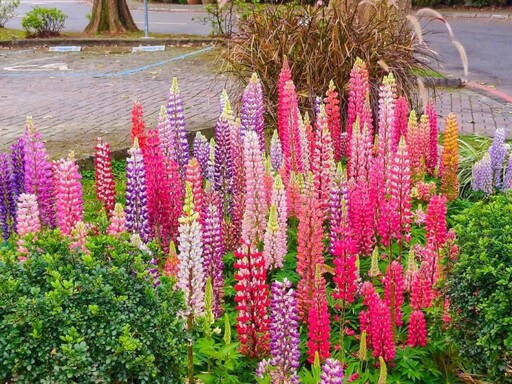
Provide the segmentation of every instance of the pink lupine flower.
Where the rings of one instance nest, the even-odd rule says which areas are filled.
[[[326,283],[321,272],[322,266],[317,265],[316,270],[312,296],[312,304],[309,310],[308,317],[308,339],[307,344],[308,362],[313,363],[315,358],[315,353],[318,353],[321,363],[330,356],[330,323],[326,291]]]
[[[401,307],[404,303],[405,281],[403,268],[401,264],[395,260],[387,267],[386,275],[383,280],[385,300],[393,315],[394,313],[394,320],[392,317],[392,322],[397,326],[402,326],[402,314]]]
[[[185,181],[190,183],[192,187],[193,198],[194,204],[195,209],[199,216],[198,219],[200,223],[202,223],[203,201],[203,193],[202,182],[203,184],[202,174],[199,163],[196,158],[192,157],[189,161],[186,166],[185,171]]]
[[[407,131],[409,112],[409,108],[407,100],[405,97],[401,96],[395,102],[395,121],[393,129],[392,141],[393,151],[396,151],[401,137],[407,137]]]
[[[348,161],[347,173],[349,177],[352,177],[357,180],[360,176],[367,180],[369,179],[369,172],[372,161],[373,144],[372,139],[369,133],[367,125],[361,127],[359,118],[355,120],[353,127],[350,146],[351,147],[350,151],[351,155]]]
[[[357,58],[351,71],[349,83],[349,93],[347,111],[347,122],[346,131],[348,135],[347,139],[350,143],[352,132],[352,127],[357,117],[362,115],[365,99],[370,90],[369,81],[369,74],[367,66],[360,58]],[[350,157],[350,151],[347,155]]]
[[[272,191],[270,214],[265,235],[264,249],[263,253],[266,261],[266,265],[267,269],[276,268],[282,268],[284,257],[287,252],[287,204],[284,186],[279,175],[277,174]]]
[[[98,201],[102,202],[102,204],[109,219],[115,205],[115,184],[112,172],[111,155],[110,147],[109,143],[104,143],[101,138],[97,138],[97,143],[95,147],[95,171],[96,193]]]
[[[429,147],[428,156],[426,162],[427,169],[430,174],[433,174],[436,167],[438,163],[438,137],[437,114],[434,100],[430,100],[427,104],[425,111],[426,116],[427,115],[429,123]]]
[[[28,252],[23,238],[30,233],[36,234],[40,231],[41,227],[39,216],[39,211],[37,203],[37,199],[36,195],[21,193],[17,202],[16,231],[20,238],[17,243],[19,252],[26,255]],[[25,258],[19,260],[22,261],[27,259]]]
[[[328,130],[329,130],[333,143],[335,159],[338,162],[343,154],[341,152],[341,125],[340,106],[339,95],[334,84],[333,80],[331,80],[324,100],[327,119]]]
[[[427,341],[427,333],[426,320],[424,315],[422,311],[418,309],[412,311],[409,321],[408,332],[407,345],[411,347],[420,346],[425,348]]]
[[[86,224],[82,221],[78,221],[72,230],[70,235],[71,241],[69,246],[71,250],[80,251],[85,253],[89,253],[89,251],[85,245],[87,238],[87,228]]]
[[[121,233],[126,232],[126,215],[123,208],[121,204],[116,203],[113,211],[111,216],[111,220],[109,226],[107,230],[107,234],[111,235],[116,236]]]

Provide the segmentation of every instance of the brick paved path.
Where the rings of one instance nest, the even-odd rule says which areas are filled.
[[[131,124],[131,110],[135,100],[139,100],[143,106],[148,128],[156,125],[160,105],[165,104],[172,77],[177,76],[185,107],[186,122],[189,128],[195,130],[213,127],[218,111],[218,98],[223,87],[222,79],[212,73],[210,66],[211,60],[205,58],[209,53],[197,54],[178,60],[179,56],[196,52],[204,47],[168,48],[165,52],[126,54],[127,49],[117,49],[118,54],[104,54],[116,48],[102,48],[75,54],[57,54],[39,50],[32,52],[0,51],[0,152],[6,151],[9,145],[23,133],[25,117],[31,114],[46,143],[49,151],[53,157],[65,155],[71,149],[83,156],[93,151],[94,139],[101,135],[116,149],[128,147]]]

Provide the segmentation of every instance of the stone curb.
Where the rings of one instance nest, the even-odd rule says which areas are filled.
[[[425,86],[430,87],[439,87],[458,88],[463,86],[463,82],[461,78],[440,78],[424,77],[426,78],[422,78],[422,80]]]
[[[60,45],[73,46],[71,45],[88,47],[95,46],[131,46],[164,45],[198,45],[213,44],[222,42],[222,39],[214,38],[199,38],[171,38],[163,39],[159,38],[143,39],[86,39],[63,38],[43,39],[32,39],[0,40],[0,48],[21,48],[42,46],[46,46],[50,45],[55,46]]]

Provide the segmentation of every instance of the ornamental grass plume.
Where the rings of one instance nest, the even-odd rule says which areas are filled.
[[[138,140],[135,140],[134,146],[128,150],[129,156],[127,160],[126,171],[126,226],[128,231],[133,234],[139,234],[143,242],[148,242],[151,237],[148,209],[145,165],[141,149],[138,145]]]
[[[438,164],[438,129],[437,114],[434,100],[430,99],[426,106],[425,113],[428,117],[429,125],[429,147],[428,156],[426,162],[427,170],[432,176]]]
[[[52,227],[56,226],[55,201],[52,168],[51,162],[49,161],[45,146],[41,138],[40,133],[35,130],[31,117],[27,117],[24,138],[24,170],[25,192],[29,194],[35,194],[37,198],[37,202],[41,219],[41,224]]]
[[[342,384],[344,376],[343,371],[343,367],[341,363],[337,360],[329,358],[327,359],[322,367],[322,371],[320,375],[320,379],[319,384]]]
[[[184,292],[186,308],[184,314],[190,319],[194,319],[200,316],[204,313],[204,287],[206,279],[203,261],[203,245],[201,227],[198,221],[198,214],[195,210],[193,199],[192,185],[186,181],[186,190],[182,216],[179,219],[179,234],[178,239],[179,261],[179,265],[177,286]]]
[[[238,312],[236,327],[240,344],[240,353],[251,358],[261,359],[269,355],[270,349],[270,345],[269,341],[270,337],[269,331],[270,323],[267,311],[269,304],[269,290],[266,282],[267,272],[265,266],[265,261],[262,253],[257,251],[253,251],[249,242],[244,241],[241,247],[234,252],[236,260],[234,264],[236,281],[235,288],[236,294],[235,298],[236,306],[235,308]]]
[[[458,179],[459,157],[458,132],[458,126],[455,114],[451,113],[447,116],[445,122],[444,145],[442,156],[442,164],[441,191],[447,198],[449,202],[457,198],[459,188]]]
[[[202,223],[203,211],[203,180],[201,171],[199,163],[196,158],[192,157],[189,161],[185,169],[185,182],[189,182],[192,187],[192,192],[194,196],[194,203],[196,211],[200,217],[198,219],[200,223]]]
[[[145,166],[147,193],[147,204],[149,216],[149,223],[152,235],[157,242],[165,247],[175,238],[176,233],[172,233],[175,229],[171,220],[171,183],[176,183],[176,180],[171,180],[166,173],[165,160],[160,147],[160,142],[157,130],[153,129],[147,131],[147,150],[144,158],[145,162]]]
[[[316,265],[315,277],[312,295],[312,304],[309,309],[307,325],[308,329],[308,340],[306,344],[308,357],[308,362],[313,363],[315,359],[315,354],[318,353],[320,361],[323,362],[330,356],[330,323],[326,289],[326,282],[321,271],[324,266]]]
[[[261,82],[256,73],[253,73],[250,80],[243,93],[242,98],[242,106],[240,118],[241,118],[241,126],[242,140],[246,132],[251,131],[255,131],[258,136],[261,152],[264,153],[265,149],[264,126],[265,128],[264,115],[264,104],[262,87]]]
[[[123,207],[120,203],[116,203],[111,216],[109,226],[107,230],[107,234],[110,235],[117,236],[121,233],[126,232],[126,214],[124,211]]]
[[[505,128],[498,128],[495,132],[493,141],[491,146],[489,149],[489,154],[491,161],[491,167],[493,171],[493,185],[498,188],[501,188],[502,182],[503,164],[506,156],[509,149],[509,145],[505,143]]]
[[[39,211],[37,203],[37,197],[32,194],[28,194],[22,193],[19,197],[17,204],[16,229],[18,236],[20,237],[17,243],[18,251],[23,254],[28,254],[25,237],[30,233],[36,234],[40,231],[41,227]]]
[[[109,219],[115,205],[115,184],[112,172],[111,155],[110,147],[109,143],[103,142],[101,138],[97,138],[97,143],[95,147],[95,173],[96,195],[99,202],[101,202],[106,212],[107,217]]]
[[[367,310],[361,311],[360,318],[361,332],[366,331],[368,343],[373,350],[372,354],[374,358],[381,357],[386,361],[390,361],[394,359],[396,353],[393,338],[393,334],[390,308],[379,296],[376,292],[374,286],[369,282],[364,282],[361,291],[364,297],[363,304],[367,306]]]
[[[176,151],[177,147],[176,140],[176,135],[173,129],[171,128],[169,119],[167,113],[166,107],[162,105],[160,109],[157,126],[159,140],[161,149],[164,156],[177,162],[177,155]]]
[[[402,136],[405,137],[407,136],[408,123],[409,113],[409,106],[406,98],[402,96],[395,100],[395,112],[394,110],[395,120],[393,130],[392,141],[392,145],[393,151],[396,151]],[[436,149],[437,152],[437,146]]]
[[[132,113],[132,119],[131,142],[133,146],[135,142],[135,139],[137,139],[139,147],[141,148],[141,152],[145,154],[146,146],[146,139],[145,124],[143,116],[143,109],[141,104],[137,101],[133,104]]]
[[[336,168],[334,157],[334,152],[332,140],[328,128],[327,119],[325,109],[323,105],[321,105],[316,124],[315,139],[314,137],[315,145],[311,158],[311,168],[313,175],[313,181],[318,200],[324,213],[324,218],[326,217],[329,209],[329,194],[333,184]]]
[[[297,287],[298,306],[300,319],[305,323],[307,323],[309,311],[313,302],[313,298],[316,270],[317,265],[323,266],[324,262],[323,249],[323,219],[324,215],[310,179],[301,198],[301,205],[297,216],[299,220],[297,231],[297,265],[296,269],[297,273],[300,277]]]
[[[246,133],[243,144],[244,152],[245,184],[246,195],[245,196],[245,209],[242,226],[242,238],[251,240],[256,246],[264,237],[266,219],[267,207],[265,195],[265,189],[262,181],[264,174],[263,160],[259,145],[257,133],[251,131]]]
[[[214,191],[208,191],[205,195],[203,210],[203,249],[204,269],[207,277],[211,279],[213,294],[213,313],[217,319],[222,313],[222,307],[224,295],[223,262],[223,258],[225,251],[222,230],[222,215],[221,200],[219,194]]]
[[[490,157],[487,152],[482,159],[473,164],[472,171],[472,191],[483,191],[486,195],[490,195],[494,192],[493,179],[493,174],[492,165]],[[507,174],[505,178],[507,180]]]
[[[181,94],[178,85],[177,77],[174,77],[170,89],[166,108],[171,132],[173,132],[175,137],[176,153],[176,161],[180,167],[183,171],[190,157],[187,133],[185,126],[184,109]]]
[[[258,376],[262,379],[264,374],[269,374],[271,378],[271,383],[285,383],[296,384],[300,383],[300,379],[297,373],[300,363],[300,339],[297,308],[297,301],[295,293],[289,280],[285,278],[283,282],[275,281],[272,283],[270,301],[270,358],[260,365],[264,369],[259,369]]]
[[[15,230],[16,208],[16,200],[15,196],[14,180],[10,158],[7,154],[0,154],[0,223],[3,240],[7,242],[11,234]]]
[[[78,171],[78,165],[75,160],[72,151],[67,159],[61,159],[53,163],[53,169],[57,219],[58,227],[63,235],[70,236],[72,230],[76,223],[83,220],[83,200],[81,180],[81,176]]]
[[[340,104],[339,95],[334,84],[334,80],[331,80],[324,100],[327,119],[327,123],[329,132],[331,136],[333,142],[335,162],[339,161],[341,157],[345,155],[341,150],[341,123]]]
[[[194,139],[193,146],[193,157],[195,157],[199,163],[203,176],[206,180],[207,176],[207,173],[210,154],[210,145],[207,139],[201,132],[197,132]]]
[[[358,115],[361,119],[365,100],[370,91],[368,67],[364,61],[358,57],[355,61],[352,69],[350,73],[348,102],[347,109],[347,124],[346,129],[348,142],[351,142],[352,128]],[[350,151],[346,154],[350,159]],[[360,124],[364,127],[364,122]]]
[[[23,136],[10,146],[11,154],[12,180],[12,186],[14,195],[16,199],[23,193],[25,193],[25,181],[24,172],[25,166],[24,153],[25,141]]]
[[[412,311],[409,319],[408,330],[407,345],[411,347],[422,346],[420,347],[425,347],[427,343],[427,329],[425,316],[421,310],[417,309]]]
[[[384,298],[387,305],[390,308],[392,317],[391,318],[393,326],[402,326],[402,316],[403,316],[401,308],[404,302],[405,284],[405,280],[403,268],[401,264],[395,260],[387,266],[386,274],[383,279],[384,291]]]

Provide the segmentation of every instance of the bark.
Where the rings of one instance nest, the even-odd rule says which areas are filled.
[[[85,30],[86,33],[99,33],[106,32],[116,34],[130,32],[134,32],[139,30],[134,21],[129,10],[126,0],[94,0],[91,19]]]

